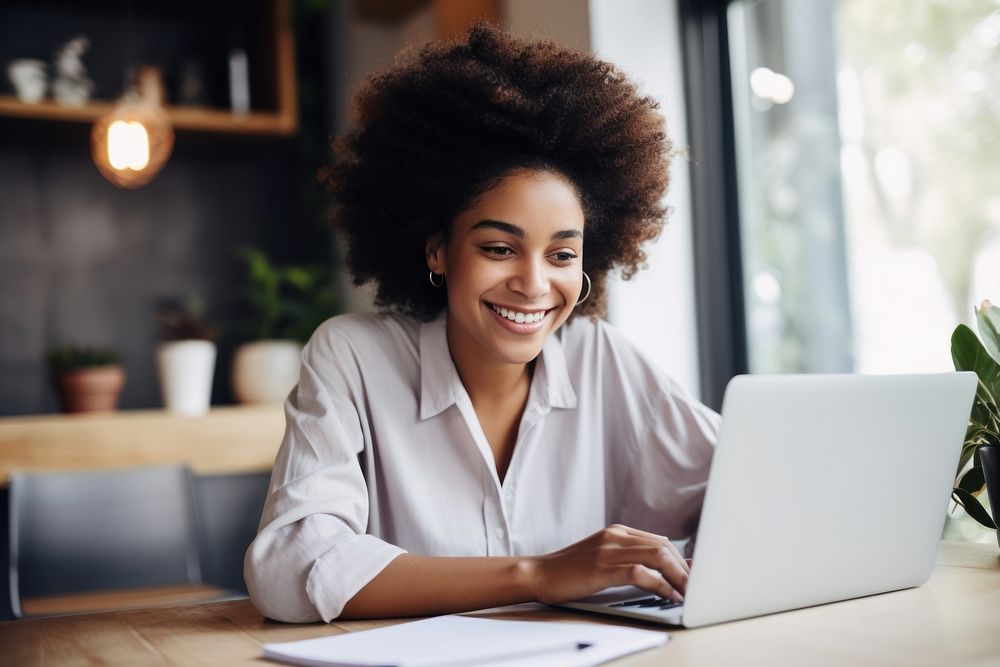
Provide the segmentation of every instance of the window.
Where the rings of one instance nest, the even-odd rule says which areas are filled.
[[[993,0],[743,0],[703,2],[689,15],[722,25],[716,45],[722,61],[717,79],[730,98],[726,155],[736,167],[720,179],[738,192],[737,203],[722,224],[730,237],[739,237],[733,263],[739,267],[732,300],[745,315],[745,368],[730,368],[730,372],[919,372],[951,370],[950,334],[958,322],[974,325],[973,305],[984,299],[1000,300],[1000,2]],[[968,521],[952,521],[945,536],[992,541],[993,534]]]
[[[748,359],[751,372],[909,372],[951,370],[950,335],[956,323],[973,321],[973,306],[984,298],[1000,299],[1000,27],[1000,5],[993,0],[742,0],[728,4],[727,18]]]

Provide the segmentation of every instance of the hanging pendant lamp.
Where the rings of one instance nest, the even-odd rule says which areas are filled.
[[[102,175],[118,187],[130,189],[144,186],[156,176],[170,157],[174,141],[173,127],[162,105],[163,94],[162,78],[157,68],[141,68],[138,72],[136,85],[130,87],[111,112],[95,121],[91,135],[92,158]]]

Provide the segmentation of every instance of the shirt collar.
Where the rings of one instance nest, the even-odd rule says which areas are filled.
[[[420,331],[420,359],[421,379],[420,418],[426,419],[442,412],[457,401],[457,385],[460,381],[448,347],[446,333],[447,309],[445,309],[433,320],[422,323]]]
[[[575,408],[577,404],[577,397],[567,371],[566,361],[562,344],[562,330],[551,334],[543,347],[536,367],[533,382],[541,382],[540,388],[541,403],[546,412],[551,408]]]
[[[420,414],[421,419],[427,419],[442,412],[457,401],[461,382],[448,348],[446,332],[447,314],[446,308],[433,320],[421,324],[419,344],[420,348],[421,383]],[[540,410],[547,412],[552,408],[576,408],[577,398],[568,374],[561,339],[561,331],[557,331],[548,338],[539,356],[533,379],[534,386],[531,394],[538,397]]]

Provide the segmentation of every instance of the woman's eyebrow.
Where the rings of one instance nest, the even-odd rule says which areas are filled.
[[[493,229],[510,234],[522,239],[526,237],[526,233],[524,229],[510,223],[493,220],[485,219],[474,225],[469,231],[480,229]]]
[[[526,237],[526,233],[524,229],[510,223],[488,219],[479,222],[472,226],[470,231],[481,229],[493,229],[510,234],[522,239]],[[552,240],[560,240],[572,238],[583,238],[583,233],[579,230],[573,229],[556,232],[552,236]]]

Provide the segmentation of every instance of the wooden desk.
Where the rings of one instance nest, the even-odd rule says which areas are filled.
[[[920,588],[694,630],[671,630],[672,638],[666,646],[625,658],[613,664],[625,666],[740,665],[1000,665],[1000,562],[996,544],[943,543],[937,566],[929,583]],[[265,621],[247,600],[171,608],[117,612],[0,623],[0,656],[4,665],[262,665],[261,644],[317,637],[382,626],[396,621],[354,621],[328,624],[290,625]],[[533,620],[610,622],[591,615],[553,610],[532,604],[483,612],[495,617]]]

